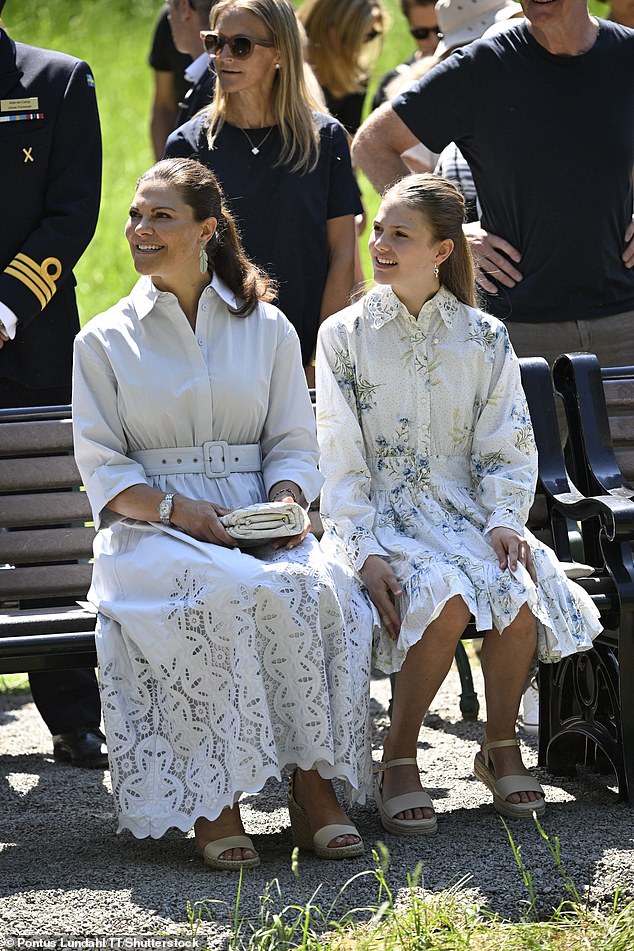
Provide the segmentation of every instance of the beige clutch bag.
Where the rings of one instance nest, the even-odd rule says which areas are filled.
[[[296,502],[264,502],[236,509],[219,519],[230,536],[245,545],[263,544],[276,539],[290,537],[301,533],[311,524],[306,511]]]

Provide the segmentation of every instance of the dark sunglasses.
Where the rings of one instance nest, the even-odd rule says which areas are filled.
[[[216,56],[220,54],[225,45],[228,45],[232,57],[236,59],[248,59],[252,54],[256,45],[267,47],[272,47],[275,45],[273,41],[260,39],[243,35],[238,35],[231,37],[227,37],[219,33],[211,31],[201,31],[201,37],[203,41],[204,47],[208,54]]]
[[[431,34],[435,34],[438,39],[442,38],[443,35],[439,27],[430,28],[421,27],[417,28],[410,29],[410,35],[417,40],[425,40],[429,38]]]

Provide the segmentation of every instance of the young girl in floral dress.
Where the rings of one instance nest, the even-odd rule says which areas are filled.
[[[475,758],[475,775],[492,790],[496,810],[507,817],[528,817],[545,812],[544,789],[524,768],[514,730],[518,708],[536,646],[541,660],[550,661],[590,647],[601,626],[589,596],[568,581],[553,552],[535,539],[525,527],[536,484],[537,454],[517,361],[503,323],[476,308],[473,263],[463,235],[464,200],[453,183],[427,174],[408,176],[385,192],[369,241],[376,285],[363,299],[325,321],[320,331],[317,366],[318,425],[324,486],[321,496],[325,546],[339,556],[351,591],[361,586],[375,609],[375,661],[381,670],[397,673],[391,724],[384,746],[375,795],[384,829],[397,834],[428,834],[436,831],[436,817],[430,797],[422,788],[415,754],[423,717],[445,677],[470,615],[484,638],[481,656],[486,691],[487,723],[482,746]]]

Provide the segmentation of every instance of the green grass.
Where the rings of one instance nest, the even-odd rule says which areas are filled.
[[[25,691],[29,690],[28,674],[18,673],[20,674],[0,674],[0,694],[9,692],[20,691]]]
[[[515,842],[505,822],[512,855],[526,889],[524,908],[517,920],[510,920],[488,910],[485,903],[474,898],[469,878],[457,879],[452,886],[435,894],[424,888],[423,863],[419,864],[398,888],[388,883],[389,852],[381,842],[373,852],[374,867],[361,872],[344,884],[329,907],[321,907],[319,886],[305,905],[286,904],[279,881],[275,879],[264,888],[256,917],[244,917],[241,912],[242,875],[238,878],[234,903],[211,899],[187,905],[189,927],[198,947],[205,949],[211,922],[231,927],[230,951],[382,951],[496,951],[503,946],[508,951],[629,951],[634,945],[634,903],[623,901],[617,891],[608,914],[594,912],[587,899],[583,899],[565,871],[559,838],[551,839],[536,818],[536,825],[561,876],[562,896],[557,906],[548,908],[537,892],[530,872],[521,859],[521,845]],[[340,906],[346,906],[346,889],[362,876],[375,879],[376,897],[372,906],[339,912]],[[297,848],[292,855],[292,870],[298,878],[302,875]]]

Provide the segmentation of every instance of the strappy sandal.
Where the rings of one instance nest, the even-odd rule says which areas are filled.
[[[430,795],[422,789],[414,792],[394,797],[384,801],[382,795],[382,773],[391,768],[404,765],[417,765],[417,758],[400,758],[374,764],[378,775],[375,784],[374,796],[383,827],[387,831],[396,835],[430,835],[437,832],[437,818],[435,814],[432,818],[416,819],[400,819],[394,818],[398,813],[418,808],[423,809],[434,809]]]
[[[225,837],[208,842],[203,848],[197,846],[197,852],[203,857],[205,864],[215,869],[225,871],[255,868],[260,865],[260,857],[254,847],[252,840],[248,836],[240,834]],[[221,858],[222,853],[235,848],[247,849],[255,853],[252,858],[238,860]]]
[[[482,745],[482,749],[476,754],[474,762],[474,771],[476,778],[482,782],[492,791],[494,798],[494,807],[498,813],[508,818],[532,818],[534,812],[539,817],[545,813],[546,807],[544,790],[536,779],[528,774],[510,775],[497,779],[489,753],[491,749],[520,745],[517,739],[508,739],[489,742],[485,740]],[[539,793],[542,798],[533,802],[521,803],[511,803],[506,800],[510,794],[532,791]]]
[[[295,770],[289,778],[288,795],[288,806],[294,845],[302,850],[314,852],[319,858],[333,860],[353,858],[362,854],[364,850],[364,844],[358,831],[355,826],[344,824],[329,824],[321,828],[312,837],[310,831],[310,821],[307,812],[296,800],[294,796],[294,786]],[[347,845],[329,846],[329,841],[343,835],[349,835],[359,837],[359,842]]]

